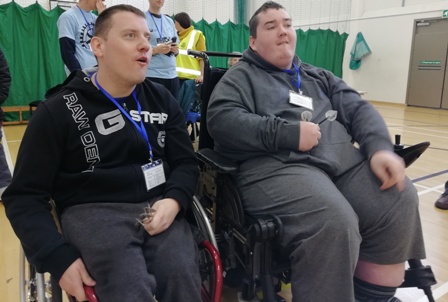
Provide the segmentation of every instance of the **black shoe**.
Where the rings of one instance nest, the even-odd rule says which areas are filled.
[[[448,210],[448,192],[446,191],[436,200],[435,205],[437,208],[445,210]]]

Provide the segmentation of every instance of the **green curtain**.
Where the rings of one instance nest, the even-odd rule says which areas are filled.
[[[210,24],[203,19],[197,23],[193,22],[194,28],[200,30],[203,32],[206,39],[206,46],[208,51],[230,52],[235,51],[243,52],[248,47],[249,35],[249,27],[243,24],[235,24],[229,21],[224,25],[216,21]],[[210,57],[210,66],[227,68],[227,62],[228,58]]]
[[[234,0],[235,16],[234,20],[235,19],[237,24],[243,24],[247,23],[246,20],[246,10],[247,6],[246,4],[246,0]]]
[[[11,74],[12,82],[9,96],[4,106],[25,105],[34,100],[43,99],[46,90],[59,83],[66,77],[59,48],[58,37],[58,32],[56,24],[57,20],[64,10],[58,7],[50,11],[46,10],[36,3],[24,8],[13,2],[0,6],[0,46],[3,50],[7,59]],[[6,120],[17,119],[16,114],[8,114]]]
[[[321,29],[315,30],[310,29],[306,31],[300,29],[296,31],[297,33],[297,41],[296,52],[303,61],[312,65],[324,68],[332,72],[337,76],[342,78],[342,66],[346,43],[348,37],[348,33],[341,33],[332,31],[328,29],[324,30]]]
[[[25,105],[34,100],[43,99],[45,92],[50,88],[63,81],[66,77],[60,52],[58,40],[57,20],[64,10],[58,6],[49,12],[36,3],[24,8],[13,2],[0,6],[0,46],[4,52],[11,70],[12,82],[10,95],[4,106]],[[330,70],[337,76],[342,77],[342,64],[346,41],[348,34],[335,32],[328,30],[297,30],[297,45],[296,52],[303,61]],[[248,47],[249,39],[249,29],[247,25],[229,22],[222,24],[217,21],[209,23],[203,19],[198,22],[193,22],[195,27],[203,32],[206,38],[206,44],[209,51],[231,52],[236,51],[242,52]],[[227,67],[227,58],[210,57],[210,65],[217,67]],[[17,120],[17,114],[7,114],[7,120]]]

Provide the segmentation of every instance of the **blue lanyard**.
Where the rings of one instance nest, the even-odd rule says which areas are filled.
[[[160,14],[161,26],[160,31],[156,23],[152,13],[150,11],[149,13],[157,30],[159,34],[159,38],[163,38],[162,33],[163,35],[163,19],[162,21],[163,16],[161,15]]]
[[[288,74],[293,76],[292,79],[292,84],[300,91],[301,82],[300,71],[300,70],[297,65],[293,62],[292,64],[294,68],[294,70],[286,69],[282,70]],[[296,78],[294,77],[296,73],[297,74],[297,81]]]
[[[81,13],[85,21],[88,28],[89,28],[89,32],[92,36],[93,34],[93,29],[92,25],[88,22],[86,17],[82,9],[78,6],[77,6]]]
[[[124,110],[122,106],[120,106],[116,99],[111,96],[108,92],[101,87],[97,80],[97,74],[95,74],[95,83],[102,93],[110,100],[114,103],[121,112],[123,114],[131,121],[141,135],[146,141],[148,143],[150,159],[151,163],[153,160],[153,156],[152,147],[150,144],[148,136],[145,128],[143,123],[143,119],[140,120],[140,125],[137,124],[131,117],[128,113],[128,112]],[[138,100],[137,99],[135,89],[134,89],[132,93],[132,95],[136,103],[139,115],[141,115],[141,106]]]

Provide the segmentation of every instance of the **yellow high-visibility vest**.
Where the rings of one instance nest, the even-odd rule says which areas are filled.
[[[184,79],[195,79],[201,75],[199,60],[196,58],[187,54],[187,50],[192,48],[197,42],[199,38],[200,34],[197,30],[192,30],[188,35],[188,36],[183,39],[179,45],[179,53],[176,58],[177,67],[176,70],[179,78]]]

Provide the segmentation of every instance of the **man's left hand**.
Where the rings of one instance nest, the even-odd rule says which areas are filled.
[[[153,236],[163,232],[170,227],[175,218],[179,212],[181,208],[179,203],[174,199],[170,198],[167,198],[156,201],[151,208],[155,210],[154,215],[150,218],[144,218],[143,223],[145,229],[149,234]]]
[[[380,189],[385,190],[390,188],[396,185],[398,190],[401,191],[405,188],[405,165],[403,159],[392,151],[387,151],[383,150],[381,151],[377,151],[371,158],[370,162],[370,166],[374,174],[379,178],[382,183]]]

